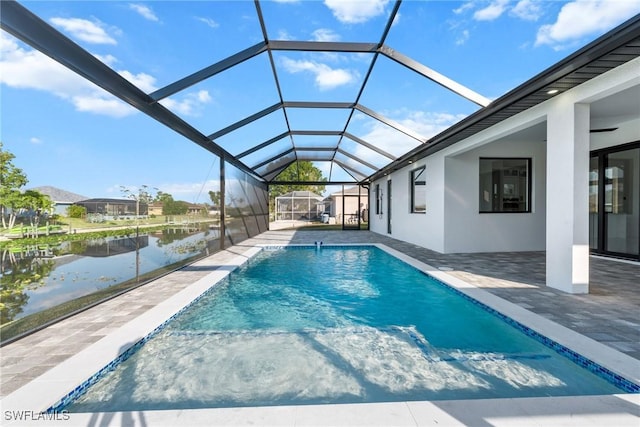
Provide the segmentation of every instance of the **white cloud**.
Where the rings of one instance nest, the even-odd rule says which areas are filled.
[[[578,41],[583,37],[595,33],[607,31],[640,12],[640,0],[576,0],[563,6],[559,13],[555,23],[541,26],[538,32],[535,45],[551,45],[557,49],[561,49],[565,45]]]
[[[468,41],[470,37],[470,33],[469,30],[463,30],[459,36],[456,40],[455,44],[458,45],[462,45]]]
[[[210,18],[202,17],[196,17],[195,19],[206,24],[208,26],[212,28],[217,28],[219,27],[219,23],[214,20]]]
[[[521,0],[511,9],[510,14],[519,18],[523,20],[531,21],[535,21],[539,19],[541,15],[541,10],[539,1],[529,0]]]
[[[294,37],[284,29],[280,29],[279,31],[278,29],[278,40],[294,40]]]
[[[405,117],[399,120],[399,123],[426,138],[431,138],[467,116],[463,114],[456,114],[437,112],[411,111],[406,113]]]
[[[101,55],[95,54],[94,56],[106,65],[110,66],[111,67],[116,63],[118,62],[116,58],[112,55],[109,54],[105,55]]]
[[[41,144],[42,142],[42,140],[40,138],[36,137],[31,137],[29,141],[34,144]]]
[[[156,81],[155,78],[145,73],[134,74],[128,71],[123,70],[118,72],[120,75],[139,88],[146,93],[150,93],[158,89],[155,85]]]
[[[212,101],[210,94],[205,89],[200,91],[187,94],[179,100],[174,98],[164,98],[160,103],[177,114],[187,116],[197,116],[201,114],[204,105]]]
[[[452,11],[456,14],[461,14],[468,10],[472,9],[475,7],[473,1],[468,1],[458,8],[457,8]]]
[[[0,82],[14,88],[33,89],[51,93],[60,98],[71,102],[78,111],[87,111],[119,117],[131,114],[136,111],[126,104],[112,97],[112,96],[55,61],[36,50],[28,50],[21,48],[15,40],[0,33],[1,60],[0,67],[3,71],[0,75]]]
[[[97,44],[109,44],[113,45],[117,44],[116,40],[107,34],[103,27],[103,24],[99,22],[93,22],[88,20],[77,18],[61,18],[55,17],[50,19],[50,22],[55,26],[60,28],[71,35],[72,37],[85,42]]]
[[[118,118],[134,114],[137,110],[38,51],[22,48],[14,38],[2,32],[0,36],[0,83],[17,89],[31,89],[46,92],[71,103],[77,111],[105,115]],[[212,101],[207,91],[201,91],[196,93],[188,93],[179,101],[169,101],[178,111],[184,114],[197,114],[202,105]],[[134,74],[125,70],[117,72],[122,76],[147,93],[157,90],[155,78],[145,73]],[[106,63],[116,63],[117,59],[110,55],[98,57]]]
[[[340,40],[340,36],[331,30],[328,29],[321,28],[313,31],[312,35],[315,41],[321,41],[334,42]]]
[[[476,8],[479,4],[488,4],[486,6],[473,12],[473,19],[479,21],[492,21],[498,18],[508,11],[511,16],[524,20],[533,21],[539,19],[542,11],[540,5],[540,0],[520,0],[516,2],[509,0],[493,0],[489,3],[485,2],[468,1],[461,6],[453,10],[453,14],[461,15]]]
[[[159,19],[152,10],[152,9],[145,5],[132,3],[128,5],[130,9],[133,10],[146,19],[152,21],[157,22],[160,20]]]
[[[383,14],[386,6],[389,2],[389,0],[324,0],[324,4],[331,10],[333,14],[340,22],[348,24],[362,23]]]
[[[307,60],[293,60],[284,56],[281,63],[287,71],[291,73],[307,72],[312,73],[315,77],[316,86],[321,90],[328,90],[354,82],[359,76],[357,71],[342,69],[340,68],[334,69],[325,64]]]
[[[402,110],[388,114],[387,116],[408,129],[427,139],[436,135],[464,118],[465,115],[456,115],[448,113]],[[358,135],[364,140],[389,153],[399,156],[421,144],[416,140],[376,120],[367,118],[364,127],[369,130],[363,135]],[[358,144],[355,155],[364,160],[375,164],[380,159],[380,155]]]
[[[486,7],[482,9],[478,10],[474,13],[474,19],[481,21],[491,21],[496,19],[500,17],[505,11],[509,0],[495,0]]]
[[[97,92],[93,92],[85,95],[75,95],[71,97],[71,99],[77,111],[105,115],[118,118],[133,114],[136,110],[118,99],[105,93],[101,94]]]

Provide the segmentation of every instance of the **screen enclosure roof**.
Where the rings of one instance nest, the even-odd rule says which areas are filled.
[[[131,41],[132,57],[148,58],[146,66],[159,70],[152,85],[115,71],[104,59],[90,52],[91,45],[64,33],[33,11],[39,3],[2,2],[1,28],[89,80],[106,91],[230,163],[268,183],[278,183],[278,174],[296,161],[311,161],[326,174],[328,183],[365,183],[447,146],[548,99],[550,88],[565,91],[640,55],[640,25],[638,15],[564,58],[559,55],[532,60],[525,72],[515,66],[517,58],[505,37],[482,40],[483,51],[445,48],[456,34],[452,24],[435,22],[430,9],[448,7],[450,2],[385,1],[371,3],[383,8],[379,13],[326,7],[325,2],[254,1],[153,2],[154,7],[189,13],[190,25],[177,20],[157,26],[145,41]],[[216,102],[198,115],[182,107],[185,99],[213,97]],[[224,11],[236,19],[231,22],[216,22],[212,17]],[[198,46],[198,55],[183,54],[192,46]],[[531,51],[516,54],[534,56]],[[95,2],[97,11],[103,2]]]

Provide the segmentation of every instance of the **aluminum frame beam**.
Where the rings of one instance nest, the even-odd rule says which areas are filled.
[[[340,42],[316,41],[279,40],[269,40],[268,44],[268,48],[273,51],[295,51],[328,52],[362,53],[377,53],[378,49],[378,44],[374,43]]]
[[[286,108],[308,108],[333,109],[331,108],[340,109],[347,109],[354,108],[356,104],[348,102],[341,102],[303,101],[284,101],[283,106]]]
[[[266,51],[268,45],[264,42],[260,42],[246,49],[228,57],[218,62],[192,74],[166,86],[150,94],[150,97],[156,102],[172,95],[204,80],[250,59]]]
[[[430,68],[387,46],[382,46],[380,50],[381,54],[390,59],[425,77],[451,91],[482,107],[488,106],[492,101],[480,95],[468,88],[437,72]]]
[[[248,116],[241,120],[232,124],[208,136],[209,139],[214,140],[223,136],[248,124],[257,120],[282,108],[281,103],[278,103],[266,108],[259,112],[252,115]]]
[[[294,181],[272,181],[268,182],[268,186],[275,185],[290,185],[294,184],[307,185],[352,185],[357,183],[357,181]]]
[[[348,174],[352,176],[355,180],[359,182],[366,178],[368,176],[367,175],[349,166],[334,158],[333,162],[344,169]],[[361,178],[358,178],[352,174],[361,176]]]
[[[346,151],[339,148],[335,152],[340,153],[353,160],[358,162],[363,165],[375,171],[379,168],[375,166],[370,163],[363,160]]]
[[[348,138],[355,142],[376,152],[384,156],[393,161],[397,159],[397,157],[373,145],[354,135],[348,132],[343,132],[343,136]]]
[[[289,131],[281,133],[281,134],[266,141],[245,151],[235,156],[239,159],[253,153],[274,143],[290,135]]]
[[[271,179],[266,177],[268,176],[272,176],[274,178],[285,169],[295,162],[298,159],[294,158],[292,160],[285,163],[285,164],[281,165],[274,169],[266,172],[263,176],[263,178],[267,181],[268,185]]]
[[[314,151],[323,152],[335,152],[337,148],[333,147],[295,147],[296,152],[297,151],[303,151],[310,152]]]
[[[289,133],[292,135],[309,136],[339,136],[343,133],[341,131],[327,130],[293,130]]]
[[[253,169],[257,169],[263,166],[268,164],[273,161],[285,156],[291,153],[295,154],[295,150],[294,148],[290,148],[254,166],[253,165]]]
[[[404,126],[399,123],[387,118],[384,116],[360,104],[355,105],[355,109],[383,123],[408,136],[418,141],[423,144],[426,142],[427,138],[424,137]]]

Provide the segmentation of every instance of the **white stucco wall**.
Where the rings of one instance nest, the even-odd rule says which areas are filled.
[[[521,139],[513,140],[513,135],[532,126],[544,125],[548,117],[563,105],[580,103],[585,105],[637,85],[640,80],[640,58],[595,79],[495,125],[376,182],[384,192],[383,213],[375,216],[375,194],[372,193],[372,212],[370,226],[372,231],[387,235],[387,210],[386,179],[393,179],[393,194],[392,237],[441,252],[530,251],[548,250],[559,242],[548,242],[546,231],[549,219],[547,190],[554,191],[554,186],[546,187],[548,169],[546,141]],[[479,214],[479,157],[532,157],[532,213]],[[640,140],[640,118],[632,113],[628,119],[618,123],[616,132],[590,134],[587,151]],[[427,214],[410,214],[409,197],[409,172],[421,165],[426,165]],[[588,213],[586,205],[570,223],[587,217]],[[572,183],[572,188],[555,196],[572,198],[575,189]],[[551,219],[562,226],[564,219],[555,219],[551,214]],[[572,250],[572,243],[559,243]],[[587,187],[588,178],[580,179]],[[569,155],[564,161],[573,161]],[[594,122],[593,128],[602,124]]]
[[[444,229],[445,241],[444,253],[466,252],[529,251],[539,251],[545,248],[544,230],[545,226],[545,141],[517,142],[504,140],[499,142],[491,143],[476,149],[465,152],[459,155],[445,158],[446,182]],[[519,157],[532,159],[532,204],[530,213],[479,213],[479,161],[480,157],[493,157],[498,158]]]
[[[444,165],[440,156],[431,156],[390,175],[392,182],[393,207],[392,220],[392,237],[441,252],[444,250],[444,230],[442,226],[444,219]],[[410,198],[410,172],[425,165],[426,197],[426,213],[411,213]],[[375,215],[375,207],[372,200],[372,218],[370,224],[371,230],[383,234],[387,234],[387,184],[385,180],[377,182],[383,190],[383,215]]]
[[[545,248],[544,228],[545,224],[545,141],[517,142],[505,140],[485,145],[447,158],[444,151],[391,174],[393,191],[392,237],[441,252],[539,251]],[[479,214],[479,157],[523,157],[532,158],[533,180],[531,213],[517,213]],[[410,213],[410,171],[425,165],[427,198],[427,212],[423,214]],[[383,189],[383,215],[372,215],[370,224],[371,230],[386,235],[387,225],[387,211],[386,180],[377,181]]]

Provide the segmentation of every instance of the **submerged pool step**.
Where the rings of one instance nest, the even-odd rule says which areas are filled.
[[[475,362],[489,361],[494,362],[504,360],[539,360],[548,359],[552,356],[547,354],[527,353],[482,353],[474,352],[453,354],[435,347],[414,327],[391,326],[382,328],[362,327],[332,328],[314,329],[304,329],[295,331],[279,330],[240,330],[232,331],[210,330],[169,330],[164,333],[171,336],[192,337],[214,336],[229,337],[247,336],[252,337],[262,337],[280,335],[295,335],[299,336],[306,335],[328,335],[333,334],[345,336],[359,334],[367,334],[378,333],[389,334],[403,337],[406,341],[410,342],[418,348],[426,360],[433,363],[442,362],[452,363]]]

